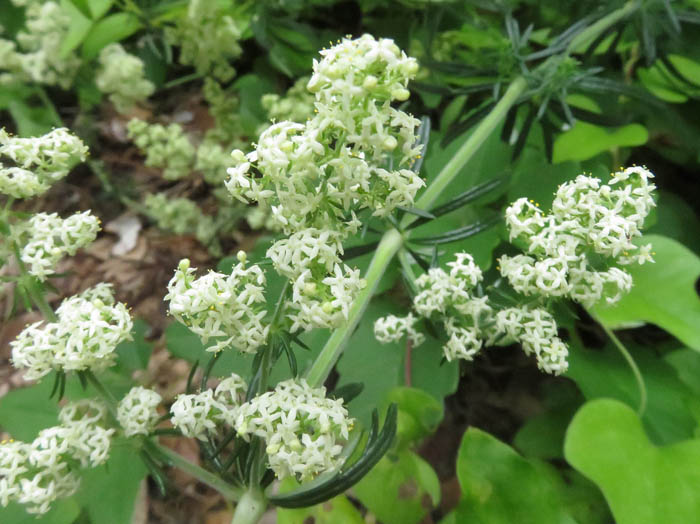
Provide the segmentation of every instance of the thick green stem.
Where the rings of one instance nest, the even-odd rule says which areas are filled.
[[[628,2],[620,8],[613,11],[582,31],[572,39],[567,48],[567,54],[573,53],[579,51],[583,47],[591,42],[606,30],[631,14],[639,8],[639,0],[633,0]]]
[[[265,511],[267,506],[267,502],[262,490],[257,486],[253,486],[243,493],[236,507],[233,518],[232,524],[257,524]]]
[[[153,443],[153,447],[156,448],[158,454],[166,458],[171,465],[187,473],[198,480],[219,492],[225,499],[234,501],[241,500],[246,496],[243,490],[229,484],[218,476],[190,462],[179,454],[169,448]]]
[[[435,179],[415,203],[415,208],[429,210],[442,193],[449,185],[478,150],[484,142],[505,117],[508,112],[527,88],[527,81],[522,77],[517,77],[509,86],[505,93],[490,113],[486,116],[443,168]],[[400,224],[404,227],[417,219],[417,215],[407,214]]]
[[[334,331],[306,376],[308,383],[313,386],[320,386],[325,380],[338,359],[351,335],[354,331],[377,287],[382,276],[393,258],[400,248],[403,242],[401,234],[393,229],[385,233],[376,250],[365,277],[367,284],[355,300],[349,312],[348,318],[344,325]]]

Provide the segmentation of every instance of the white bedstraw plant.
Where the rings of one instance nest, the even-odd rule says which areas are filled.
[[[145,100],[155,92],[155,85],[145,78],[143,61],[136,56],[129,54],[119,43],[113,43],[103,48],[99,56],[100,67],[95,78],[96,85],[100,91],[108,95],[116,110],[120,113],[128,113],[136,104]]]
[[[291,379],[280,383],[272,391],[261,394],[240,406],[235,424],[238,433],[248,440],[254,435],[264,439],[270,467],[280,479],[290,476],[303,480],[312,478],[320,473],[337,469],[342,463],[340,457],[343,444],[347,439],[353,423],[341,401],[325,397],[325,388],[312,388],[302,379]]]
[[[168,293],[164,298],[170,302],[169,311],[177,320],[190,328],[207,345],[212,338],[216,342],[207,348],[208,351],[217,352],[231,345],[243,353],[253,353],[266,342],[269,328],[263,321],[266,313],[264,292],[265,276],[261,269],[256,265],[246,268],[245,256],[241,254],[239,263],[233,269],[231,275],[226,275],[212,271],[196,279],[195,269],[190,267],[190,261],[183,258],[168,286]]]
[[[119,343],[131,337],[132,320],[125,305],[114,300],[111,285],[102,283],[75,296],[65,299],[56,311],[57,320],[53,322],[37,322],[26,327],[12,343],[12,361],[14,366],[20,369],[25,369],[25,378],[32,380],[40,379],[52,370],[63,371],[101,371],[113,365],[116,356],[113,352]]]
[[[124,436],[131,437],[137,435],[147,435],[154,429],[159,416],[157,409],[162,400],[161,396],[157,392],[140,386],[137,386],[132,388],[123,399],[118,403],[116,416],[118,421],[124,432]]]
[[[0,506],[7,506],[9,502],[16,502],[25,506],[29,513],[41,514],[47,512],[54,500],[74,495],[80,484],[79,468],[95,468],[107,461],[113,430],[105,428],[106,410],[102,404],[90,399],[66,404],[59,413],[60,425],[41,430],[36,438],[30,443],[9,440],[0,443]]]
[[[526,246],[529,255],[503,256],[500,260],[500,272],[516,291],[526,296],[522,306],[500,309],[476,288],[483,276],[470,255],[458,252],[455,261],[448,263],[450,272],[435,267],[416,279],[417,294],[412,307],[423,318],[442,321],[448,339],[442,349],[447,360],[458,358],[469,360],[485,345],[500,345],[519,342],[527,354],[535,356],[539,368],[548,373],[561,374],[567,371],[568,347],[559,337],[556,322],[546,308],[550,298],[569,298],[589,307],[604,299],[607,304],[615,303],[632,288],[632,277],[619,266],[651,261],[650,245],[638,246],[631,241],[640,235],[646,217],[655,204],[652,195],[655,186],[648,181],[654,176],[644,167],[631,167],[612,174],[610,184],[603,184],[599,179],[582,175],[558,188],[549,216],[533,202],[523,197],[506,209],[506,220],[511,240]],[[382,343],[396,342],[406,336],[417,346],[425,339],[415,328],[416,318],[410,314],[405,317],[388,316],[375,321],[375,336]]]
[[[64,178],[76,164],[85,160],[88,150],[84,143],[77,137],[64,128],[58,128],[40,137],[22,138],[10,136],[5,130],[0,129],[0,192],[15,198],[27,198],[43,194],[56,182]]]
[[[217,428],[223,425],[233,426],[237,416],[239,407],[243,403],[248,386],[244,379],[234,373],[219,384],[215,390],[208,389],[197,394],[180,394],[171,407],[171,421],[175,427],[179,429],[183,435],[205,441],[208,435],[216,433]]]

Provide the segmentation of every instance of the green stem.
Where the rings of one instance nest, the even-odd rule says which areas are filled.
[[[49,114],[54,125],[58,127],[64,127],[65,125],[57,111],[53,103],[47,94],[44,88],[40,86],[36,86],[35,91],[38,96],[44,105]]]
[[[366,286],[358,295],[350,309],[347,321],[339,328],[334,331],[306,376],[309,384],[316,387],[322,385],[338,359],[351,335],[358,324],[384,273],[394,256],[403,244],[402,236],[397,230],[393,229],[386,232],[379,244],[365,276]]]
[[[639,406],[637,411],[640,417],[644,414],[647,404],[647,392],[644,379],[635,361],[627,349],[614,333],[614,332],[605,325],[601,320],[594,316],[593,317],[598,323],[620,352],[628,364],[634,376],[639,392]]]
[[[228,500],[242,500],[245,496],[243,490],[231,485],[216,475],[190,462],[174,451],[166,447],[153,443],[153,447],[156,449],[158,454],[166,458],[171,465],[178,468],[217,491]]]
[[[492,133],[505,117],[508,112],[527,88],[527,80],[522,77],[517,77],[509,86],[503,96],[489,114],[483,119],[472,133],[442,169],[435,179],[416,202],[414,207],[424,210],[429,210],[442,193],[449,185]],[[404,228],[419,217],[407,213],[400,224]]]
[[[615,10],[588,27],[573,38],[567,47],[566,54],[570,54],[576,52],[582,47],[590,43],[602,33],[610,27],[631,14],[639,8],[639,0],[633,0],[628,2],[620,8]]]
[[[267,506],[266,500],[262,490],[259,487],[255,486],[249,488],[241,497],[236,506],[232,522],[231,524],[257,524],[265,511]]]

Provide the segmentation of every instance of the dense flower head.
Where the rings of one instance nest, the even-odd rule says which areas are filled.
[[[120,402],[117,407],[117,419],[124,432],[124,436],[131,437],[139,434],[147,435],[154,429],[159,417],[157,409],[162,400],[161,396],[157,392],[140,386],[137,386],[132,388]]]
[[[526,246],[527,255],[503,256],[500,260],[501,273],[507,278],[515,290],[524,294],[572,298],[588,308],[603,298],[609,303],[614,303],[630,290],[632,284],[630,275],[618,266],[651,261],[650,245],[637,246],[632,240],[640,236],[645,219],[655,204],[652,194],[655,187],[650,181],[654,175],[645,168],[635,166],[613,173],[608,185],[591,176],[580,175],[574,180],[561,185],[556,192],[550,214],[545,214],[536,204],[524,198],[519,199],[506,210],[506,222],[512,239]]]
[[[65,177],[76,164],[85,160],[88,150],[84,143],[65,128],[58,128],[40,137],[23,138],[11,136],[4,130],[0,128],[0,192],[16,198],[26,198],[44,193],[52,184]]]
[[[313,117],[315,96],[306,88],[310,77],[302,77],[296,81],[292,87],[282,96],[277,94],[269,93],[262,96],[261,100],[261,104],[266,111],[269,119],[273,122],[288,121],[303,123]]]
[[[366,35],[356,40],[345,39],[325,53],[323,60],[314,63],[314,73],[308,86],[315,96],[315,115],[304,123],[285,121],[271,125],[261,134],[254,151],[246,155],[237,149],[232,155],[237,165],[229,169],[227,187],[233,196],[245,202],[256,201],[270,213],[280,228],[288,234],[307,228],[332,229],[346,234],[356,232],[359,225],[355,213],[367,207],[377,216],[386,216],[399,206],[410,206],[424,182],[411,168],[422,148],[416,145],[417,119],[391,106],[392,100],[405,100],[408,95],[406,85],[417,69],[414,60],[407,58],[391,40],[378,40]]]
[[[51,1],[21,2],[14,0],[14,4],[25,6],[25,26],[16,36],[17,45],[9,40],[0,40],[0,83],[10,81],[33,82],[49,85],[57,85],[65,89],[70,87],[82,62],[74,52],[64,53],[62,44],[66,39],[71,28],[71,17],[62,7],[59,2]]]
[[[100,68],[97,73],[95,80],[97,87],[104,93],[109,94],[109,98],[118,112],[123,113],[129,112],[135,105],[151,96],[155,90],[154,84],[145,78],[143,61],[136,56],[129,54],[119,43],[112,43],[103,48],[99,56]]]
[[[568,349],[566,345],[558,336],[557,325],[551,314],[542,308],[513,307],[504,309],[498,312],[496,316],[496,321],[500,331],[504,333],[512,340],[520,342],[526,354],[534,354],[539,368],[546,372],[557,375],[565,372],[568,368]]]
[[[242,33],[242,29],[231,16],[223,10],[218,2],[207,0],[190,0],[186,15],[179,19],[175,27],[166,31],[166,35],[170,43],[181,46],[179,58],[181,64],[195,66],[197,72],[204,74],[212,74],[223,81],[229,81],[235,74],[235,70],[228,62],[241,54],[239,42]]]
[[[56,214],[38,213],[34,215],[27,221],[14,224],[11,229],[13,240],[19,245],[20,259],[27,268],[28,273],[43,281],[49,276],[55,273],[58,262],[66,255],[73,255],[81,248],[93,242],[100,228],[100,220],[88,211],[84,211],[63,219]]]
[[[196,152],[194,147],[180,125],[173,123],[166,126],[161,124],[150,124],[140,119],[132,119],[127,126],[128,136],[146,157],[145,166],[163,168],[163,177],[167,180],[176,180],[184,177],[191,173],[194,165]]]
[[[199,393],[179,395],[171,407],[171,422],[184,436],[205,440],[207,436],[216,432],[218,426],[222,424],[233,426],[238,415],[238,410],[243,403],[248,386],[244,379],[234,373],[222,380],[215,390],[208,389]]]
[[[419,319],[410,313],[404,317],[399,317],[394,315],[390,315],[377,319],[374,325],[374,334],[376,339],[381,343],[385,344],[399,341],[406,335],[414,346],[419,346],[424,342],[425,336],[420,332],[416,330],[414,326]]]
[[[312,478],[321,473],[334,470],[341,466],[342,442],[347,440],[353,422],[343,404],[342,399],[330,399],[325,396],[325,388],[311,388],[304,379],[291,379],[278,384],[273,391],[261,394],[240,406],[235,424],[236,431],[247,440],[254,435],[264,439],[270,467],[280,479],[290,476],[303,480]]]
[[[56,322],[37,322],[26,327],[12,344],[12,358],[14,366],[20,369],[26,369],[25,377],[32,380],[39,379],[53,370],[64,371],[101,371],[111,366],[116,358],[114,351],[117,345],[131,337],[132,320],[125,305],[114,300],[111,285],[102,283],[75,296],[65,299],[56,311],[57,318]]]
[[[6,506],[10,501],[25,505],[28,513],[45,514],[53,501],[73,495],[79,487],[80,479],[76,466],[84,468],[95,467],[105,463],[108,458],[113,430],[104,428],[106,408],[95,401],[84,400],[68,403],[59,413],[60,425],[41,430],[31,443],[8,441],[0,442],[0,506]]]
[[[206,275],[196,278],[195,269],[190,267],[189,260],[183,258],[168,286],[168,293],[164,299],[170,302],[169,311],[176,319],[190,328],[207,345],[212,338],[216,342],[206,349],[215,353],[231,345],[243,353],[253,353],[266,342],[269,328],[263,321],[266,313],[265,308],[264,286],[266,281],[263,271],[255,265],[246,268],[245,263],[241,262],[233,268],[230,276],[211,271]]]

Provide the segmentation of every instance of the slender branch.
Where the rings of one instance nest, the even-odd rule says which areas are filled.
[[[508,112],[525,90],[528,82],[522,77],[517,77],[509,86],[503,96],[496,105],[482,121],[442,169],[435,179],[416,202],[414,207],[425,210],[429,210],[442,193],[449,185],[478,150],[484,142],[505,117]],[[404,228],[418,218],[415,214],[406,214],[400,224]]]
[[[171,465],[176,467],[217,491],[228,500],[236,501],[243,498],[245,495],[242,489],[231,485],[216,475],[190,462],[174,451],[157,443],[153,442],[152,446],[160,455],[164,456]]]
[[[595,320],[599,324],[610,339],[623,356],[630,368],[636,381],[639,393],[639,406],[637,411],[640,417],[644,414],[647,406],[647,389],[642,374],[635,361],[627,349],[614,333],[614,332],[605,325],[600,319],[593,315],[592,315]]]

